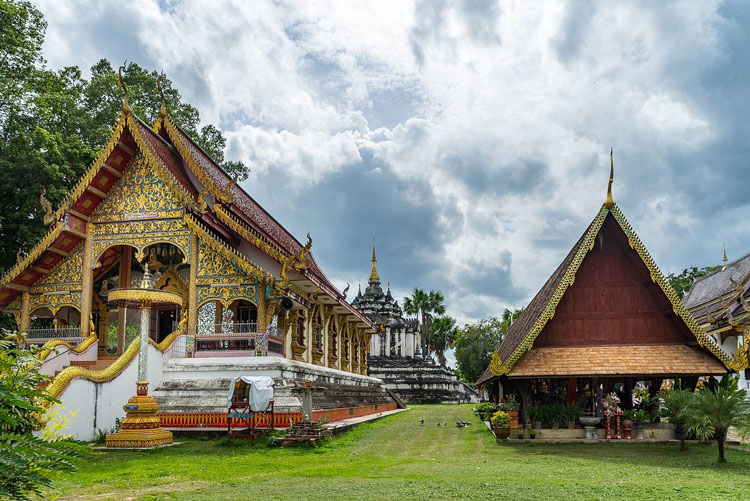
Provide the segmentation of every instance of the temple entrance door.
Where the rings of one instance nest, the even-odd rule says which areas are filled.
[[[178,310],[161,310],[157,312],[158,318],[157,324],[156,341],[157,343],[162,341],[177,328]]]

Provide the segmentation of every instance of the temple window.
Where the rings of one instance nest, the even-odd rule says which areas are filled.
[[[303,346],[305,345],[305,324],[303,316],[298,316],[296,320],[296,341],[298,345]]]
[[[315,327],[315,347],[318,352],[322,352],[323,350],[323,342],[322,327],[320,324],[316,324]]]
[[[337,334],[335,330],[332,330],[331,334],[329,350],[334,357],[337,355]]]

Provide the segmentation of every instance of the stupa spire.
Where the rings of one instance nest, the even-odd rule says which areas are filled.
[[[376,263],[377,261],[376,256],[375,243],[375,239],[373,239],[372,262],[372,268],[371,273],[369,279],[371,281],[379,281],[379,275],[376,268]]]

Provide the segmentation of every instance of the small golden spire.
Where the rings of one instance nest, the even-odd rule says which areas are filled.
[[[373,239],[372,263],[372,270],[370,275],[369,280],[372,281],[374,280],[379,281],[379,276],[376,267],[376,260],[375,243],[375,239]]]
[[[161,79],[157,80],[157,85],[160,96],[161,102],[161,104],[159,113],[162,119],[166,117],[166,112],[165,101],[161,83]]]
[[[728,263],[728,260],[726,250],[726,245],[724,242],[723,249],[723,256],[722,263],[723,261],[722,271],[725,271],[727,267]]]
[[[122,74],[123,69],[125,69],[125,65],[119,67],[118,72],[119,81],[120,85],[124,91],[123,111],[128,112],[130,111],[129,100],[128,89],[126,84],[124,81]]]
[[[605,207],[609,209],[613,208],[615,204],[612,194],[612,188],[614,171],[613,158],[613,149],[611,148],[610,156],[611,164],[610,176],[609,179],[606,199],[605,203]]]

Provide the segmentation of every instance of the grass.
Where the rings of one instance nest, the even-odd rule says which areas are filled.
[[[57,499],[99,498],[108,499],[324,499],[328,501],[343,499],[600,499],[618,497],[625,499],[740,499],[747,495],[750,452],[727,450],[728,464],[718,464],[716,447],[692,444],[687,452],[679,452],[677,445],[641,444],[557,444],[525,443],[498,445],[491,434],[471,413],[471,406],[417,406],[410,411],[365,424],[316,448],[285,449],[216,440],[179,438],[182,444],[159,450],[99,452],[81,461],[79,472],[58,478],[58,487],[46,494]],[[455,421],[473,421],[469,428],[456,428]]]

